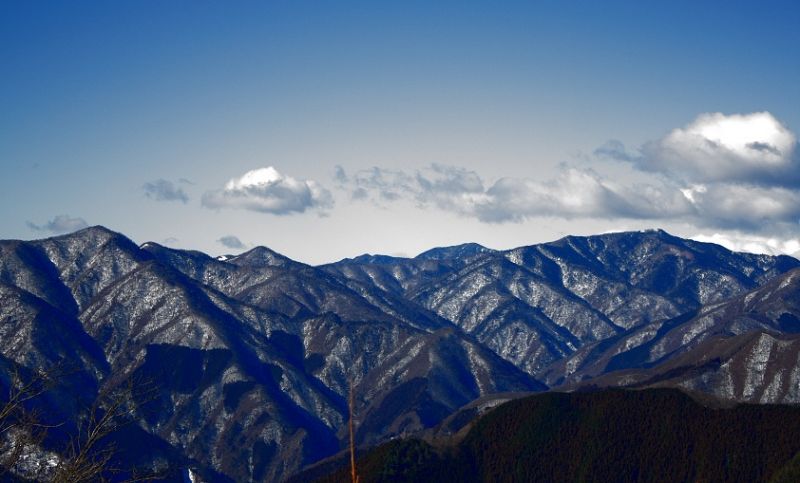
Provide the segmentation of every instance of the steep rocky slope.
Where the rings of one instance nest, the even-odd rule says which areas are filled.
[[[776,276],[800,265],[794,258],[734,253],[715,245],[680,239],[659,230],[583,237],[567,237],[555,242],[503,251],[470,248],[462,250],[452,247],[435,253],[464,253],[463,258],[440,261],[441,256],[433,257],[437,262],[436,268],[422,269],[431,259],[425,254],[413,259],[345,260],[324,269],[352,279],[375,278],[386,291],[402,294],[451,322],[509,361],[536,377],[541,377],[549,366],[573,354],[584,346],[616,337],[638,327],[673,318],[755,288]]]
[[[566,388],[587,385],[646,385],[675,386],[711,394],[723,399],[754,402],[800,402],[800,347],[797,340],[800,335],[800,269],[776,277],[763,286],[722,302],[705,306],[682,317],[648,325],[623,335],[583,349],[571,357],[554,365],[544,376],[553,384],[564,384]]]
[[[531,390],[545,387],[484,348],[457,349],[470,354],[471,367],[462,357],[449,357],[450,347],[432,335],[451,326],[448,322],[405,299],[369,286],[359,286],[261,248],[223,262],[196,252],[174,251],[150,242],[139,248],[124,236],[96,226],[67,236],[32,242],[0,242],[4,257],[0,261],[2,359],[28,368],[48,368],[67,364],[76,374],[48,400],[48,412],[77,424],[77,406],[70,402],[71,392],[84,398],[83,406],[89,406],[102,394],[133,380],[157,387],[156,395],[136,402],[136,425],[182,455],[174,464],[187,465],[200,475],[238,480],[281,480],[305,465],[339,450],[347,413],[345,397],[350,385],[383,378],[383,372],[400,370],[385,361],[403,359],[393,355],[419,340],[442,359],[420,374],[433,382],[438,371],[458,379],[478,381],[450,391],[426,391],[426,404],[443,408],[423,421],[429,426],[458,406],[497,387]],[[417,410],[417,388],[398,389],[394,395],[412,394],[396,412],[398,418]],[[358,400],[366,415],[379,400],[367,392]],[[381,427],[373,437],[381,438],[388,429]],[[396,380],[402,386],[405,373]]]

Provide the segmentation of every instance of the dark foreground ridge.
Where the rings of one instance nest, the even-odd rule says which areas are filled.
[[[800,482],[800,407],[784,405],[758,405],[742,404],[727,408],[705,407],[676,389],[624,390],[615,389],[591,393],[545,393],[505,403],[477,420],[464,439],[451,445],[440,443],[434,446],[420,439],[395,440],[372,449],[358,459],[357,466],[361,482],[394,481],[479,482],[654,482],[677,481],[720,482]],[[350,482],[349,466],[334,470],[331,463],[300,475],[292,481]]]

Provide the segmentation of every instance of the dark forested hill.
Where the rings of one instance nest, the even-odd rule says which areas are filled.
[[[740,405],[724,408],[703,406],[677,390],[651,389],[639,391],[610,390],[590,393],[546,393],[506,403],[477,420],[465,438],[453,445],[433,446],[419,439],[397,440],[378,447],[359,457],[357,467],[362,482],[384,481],[497,482],[659,482],[668,481],[741,482],[796,481],[800,448],[800,407],[773,405]],[[321,482],[349,482],[349,466],[341,469],[326,476],[320,476],[329,466],[299,476]]]

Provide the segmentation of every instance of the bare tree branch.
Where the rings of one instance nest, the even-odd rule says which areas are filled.
[[[57,365],[47,369],[36,370],[26,377],[24,368],[18,364],[12,361],[7,390],[0,402],[0,476],[13,470],[18,465],[25,454],[38,447],[46,437],[47,430],[56,426],[42,423],[38,410],[27,407],[33,401],[55,385],[56,381],[66,373],[62,365]]]

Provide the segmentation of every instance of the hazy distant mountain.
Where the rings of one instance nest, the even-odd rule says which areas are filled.
[[[63,433],[81,423],[81,409],[130,380],[152,383],[157,393],[134,405],[131,426],[149,441],[147,451],[128,448],[144,465],[170,464],[213,479],[281,481],[307,465],[340,451],[346,443],[347,393],[354,386],[358,444],[370,444],[433,427],[470,401],[496,393],[541,391],[552,385],[566,388],[591,385],[677,386],[729,399],[765,402],[798,402],[800,313],[798,291],[800,262],[792,258],[734,253],[718,246],[685,240],[657,231],[566,238],[550,243],[497,252],[475,244],[433,249],[413,258],[366,255],[318,267],[297,262],[262,246],[236,256],[215,258],[199,252],[172,249],[150,242],[138,246],[124,236],[99,226],[63,236],[35,241],[0,241],[0,386],[7,387],[14,362],[30,370],[68,364],[71,370],[40,402],[55,425],[65,421]],[[53,438],[42,443],[57,454],[60,440]]]

